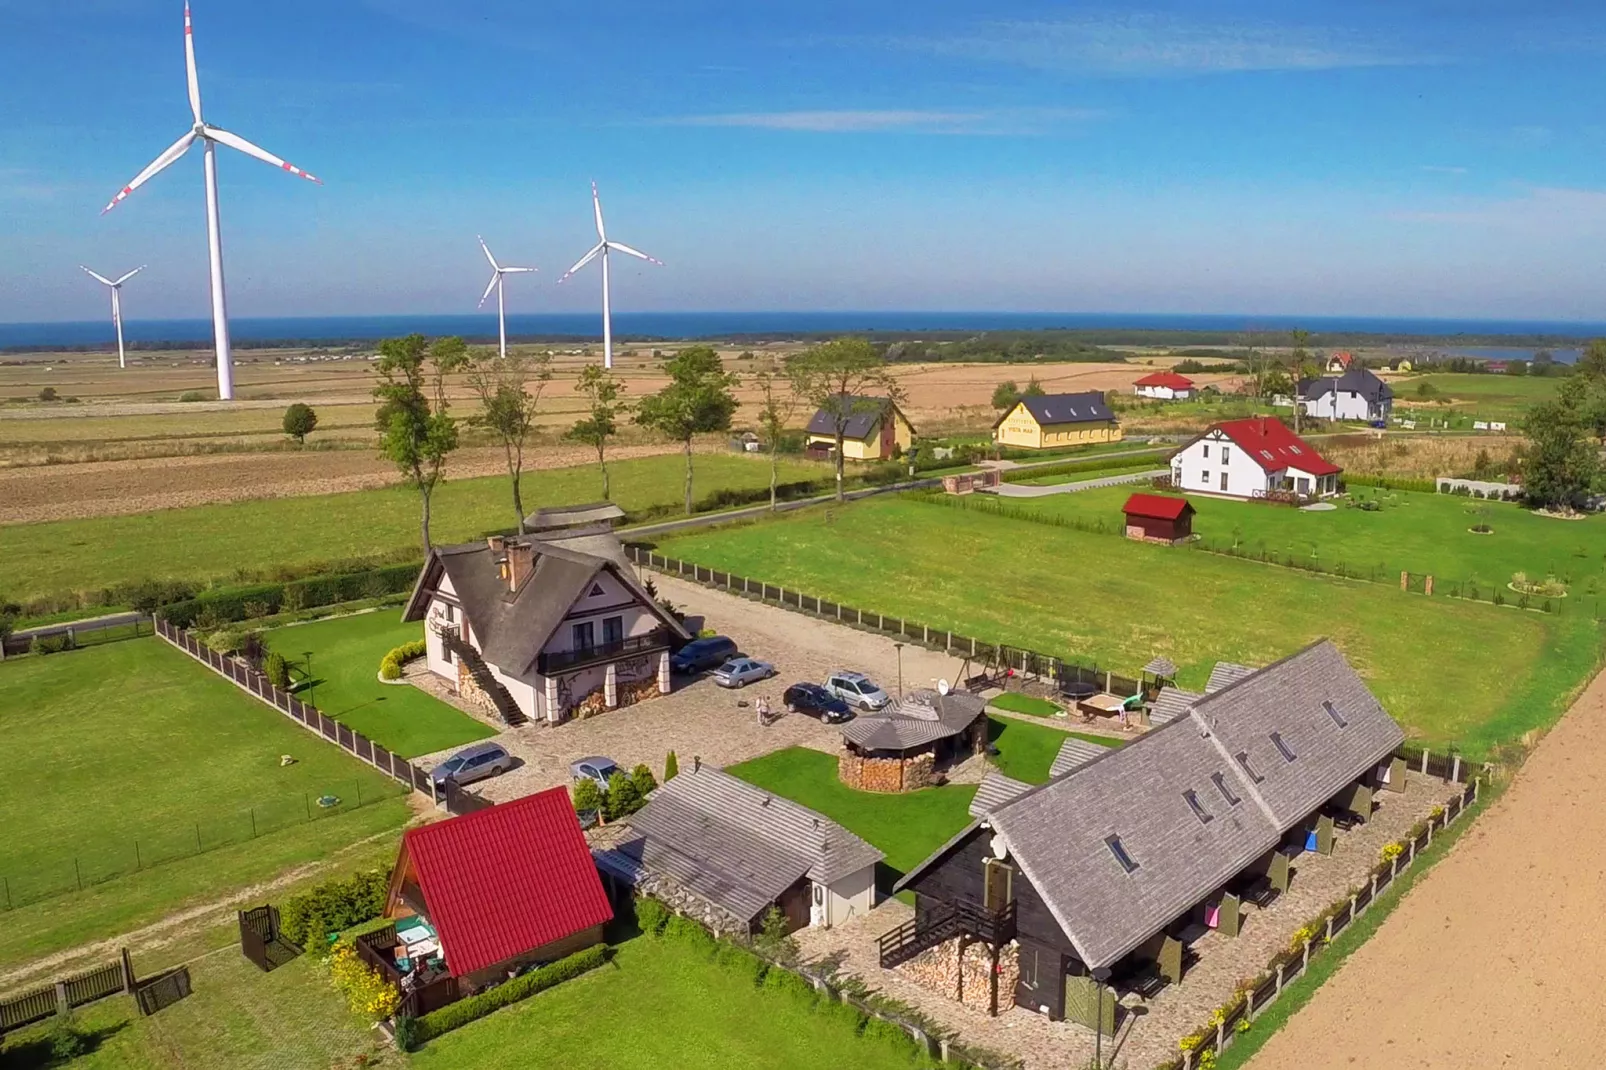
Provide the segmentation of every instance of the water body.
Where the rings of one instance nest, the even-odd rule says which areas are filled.
[[[1285,332],[1299,326],[1314,333],[1356,333],[1431,336],[1553,336],[1578,339],[1606,334],[1606,323],[1567,321],[1499,321],[1402,318],[1262,316],[1243,314],[1196,314],[1000,312],[815,311],[811,312],[651,312],[615,314],[615,336],[666,339],[884,331],[953,331],[1075,329],[1140,329],[1228,332]],[[254,318],[238,317],[230,320],[235,345],[246,346],[253,342],[369,340],[415,333],[489,339],[497,333],[494,314]],[[40,346],[91,346],[110,342],[114,336],[109,320],[45,323],[0,323],[0,349]],[[601,339],[600,317],[595,313],[509,315],[508,332],[517,336]],[[213,334],[210,320],[126,320],[125,335],[132,342],[209,342]],[[1495,350],[1502,358],[1521,355],[1516,351]]]
[[[1494,347],[1475,346],[1471,347],[1451,347],[1443,350],[1449,355],[1467,357],[1482,360],[1531,360],[1539,350],[1531,347]],[[1571,364],[1576,362],[1582,354],[1582,348],[1550,348],[1546,349],[1558,363]]]

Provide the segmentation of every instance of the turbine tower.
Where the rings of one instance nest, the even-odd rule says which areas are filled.
[[[119,368],[126,368],[126,363],[122,321],[120,307],[120,289],[123,284],[144,269],[145,265],[140,266],[113,281],[81,265],[81,269],[93,278],[110,288],[112,317],[116,331]]]
[[[559,279],[560,284],[601,254],[604,367],[613,368],[610,298],[609,251],[617,251],[662,267],[662,262],[622,243],[607,238],[596,183],[592,182],[595,221],[599,242]]]
[[[504,276],[508,274],[537,272],[536,268],[526,267],[500,266],[491,253],[481,236],[479,242],[493,270],[493,275],[477,307],[482,307],[494,288],[498,298],[499,336],[499,356],[505,360],[507,354],[507,341],[503,284]]]
[[[211,299],[215,338],[219,400],[232,400],[234,395],[231,350],[228,330],[216,170],[216,146],[220,143],[299,177],[321,184],[320,180],[237,135],[204,122],[196,67],[190,7],[186,0],[184,14],[185,51],[189,100],[193,116],[193,127],[126,185],[103,210],[104,215],[151,178],[181,158],[196,140],[203,142],[210,268]]]

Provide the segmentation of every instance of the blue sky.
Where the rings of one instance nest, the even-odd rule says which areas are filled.
[[[479,0],[465,10],[430,0],[195,0],[196,40],[206,117],[324,178],[320,188],[220,149],[221,198],[232,313],[245,316],[471,311],[487,278],[475,234],[506,260],[542,271],[508,284],[513,312],[576,311],[596,305],[596,277],[553,283],[592,242],[588,182],[600,183],[611,235],[662,258],[666,267],[620,266],[615,301],[623,309],[975,309],[1606,319],[1606,8],[1565,0],[1128,5],[820,0],[738,4],[721,0]],[[0,0],[0,322],[99,318],[105,298],[76,265],[111,273],[150,264],[126,295],[131,319],[207,316],[201,160],[198,149],[101,218],[109,197],[187,128],[180,0]]]

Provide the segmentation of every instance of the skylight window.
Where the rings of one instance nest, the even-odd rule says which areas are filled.
[[[1295,445],[1291,445],[1289,448],[1291,452],[1297,455],[1302,453],[1300,446]]]
[[[1254,770],[1249,761],[1248,751],[1240,751],[1234,757],[1240,766],[1253,783],[1260,784],[1264,779]]]
[[[1220,794],[1229,806],[1238,806],[1242,800],[1232,792],[1225,779],[1224,774],[1218,772],[1211,774],[1211,780]]]
[[[1184,791],[1182,795],[1197,819],[1203,824],[1207,824],[1214,819],[1212,814],[1205,810],[1194,790],[1189,789]]]
[[[1297,756],[1284,739],[1279,732],[1274,731],[1270,733],[1270,739],[1273,744],[1286,762],[1293,762]]]
[[[1111,853],[1126,873],[1131,874],[1138,868],[1138,864],[1128,853],[1124,847],[1118,835],[1111,835],[1105,838],[1105,842]]]
[[[1338,728],[1342,729],[1347,727],[1348,722],[1339,712],[1331,701],[1323,701],[1322,706],[1324,710],[1333,721]]]

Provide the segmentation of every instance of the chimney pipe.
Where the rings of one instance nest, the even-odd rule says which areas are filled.
[[[505,539],[504,544],[505,557],[503,567],[503,577],[507,582],[509,591],[516,591],[533,570],[535,552],[532,542],[521,539]]]

